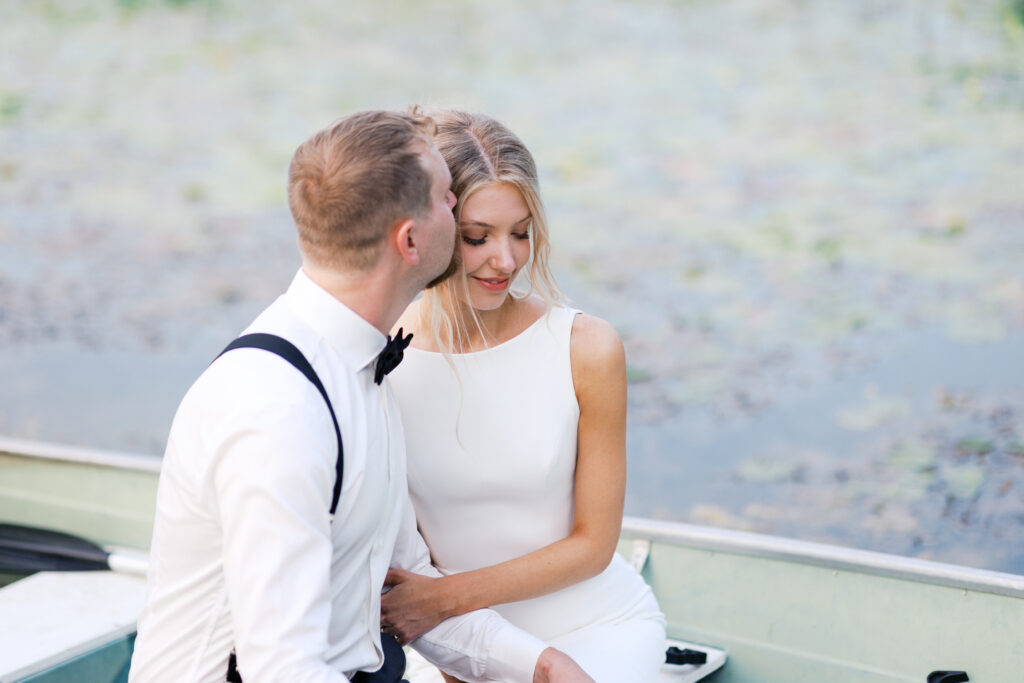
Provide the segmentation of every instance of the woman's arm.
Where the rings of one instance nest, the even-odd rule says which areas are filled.
[[[572,375],[580,410],[574,500],[574,522],[568,537],[525,555],[496,565],[435,579],[396,569],[389,572],[386,584],[392,588],[382,599],[382,625],[408,643],[447,617],[498,604],[528,599],[548,594],[592,577],[604,570],[614,554],[620,532],[624,501],[626,472],[625,453],[626,393],[625,355],[621,341],[613,326],[598,318],[581,314],[574,319],[570,345]]]

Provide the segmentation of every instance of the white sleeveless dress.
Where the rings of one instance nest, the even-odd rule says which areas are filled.
[[[572,378],[569,341],[575,310],[555,307],[515,338],[485,350],[451,356],[408,348],[404,362],[388,377],[401,408],[407,447],[409,487],[418,522],[437,568],[445,574],[468,571],[519,557],[566,537],[571,530],[579,411]],[[598,682],[654,682],[664,658],[664,619],[647,584],[618,554],[607,568],[595,577],[546,596],[492,607],[514,624],[568,653]]]

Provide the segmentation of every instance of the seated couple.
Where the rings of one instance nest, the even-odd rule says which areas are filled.
[[[148,587],[130,673],[130,681],[399,681],[404,673],[406,643],[441,670],[425,674],[450,681],[646,682],[655,679],[663,658],[664,620],[647,585],[615,552],[621,522],[625,482],[625,363],[621,342],[609,324],[564,306],[548,267],[548,238],[534,160],[517,136],[489,117],[447,111],[432,117],[373,110],[344,118],[300,145],[289,168],[288,193],[303,264],[290,286],[192,386],[175,415],[161,472]],[[520,273],[528,292],[511,290]]]

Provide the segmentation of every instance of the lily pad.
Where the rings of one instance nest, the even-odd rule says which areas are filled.
[[[653,375],[645,370],[631,365],[627,365],[626,372],[627,383],[635,383],[646,382],[652,379]]]
[[[889,455],[888,460],[893,465],[915,471],[920,471],[935,467],[936,462],[936,454],[933,448],[920,441],[911,441],[896,444]]]
[[[989,440],[978,438],[965,438],[957,442],[956,447],[958,451],[965,454],[981,456],[988,454],[994,450],[994,443]]]
[[[852,431],[869,431],[886,423],[906,417],[911,413],[911,403],[905,398],[896,398],[876,397],[859,406],[855,406],[839,410],[836,416],[837,422],[843,427]]]
[[[750,522],[729,512],[726,508],[715,504],[699,503],[692,506],[690,512],[690,517],[693,522],[719,527],[743,530],[751,530],[752,526]]]
[[[949,493],[959,500],[973,500],[978,496],[985,477],[985,470],[981,465],[968,464],[947,467],[943,469],[941,475]]]
[[[800,479],[803,468],[803,464],[782,459],[759,456],[741,462],[735,470],[735,474],[742,480],[761,483],[773,483]]]

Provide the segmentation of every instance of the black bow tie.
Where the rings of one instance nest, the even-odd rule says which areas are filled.
[[[388,336],[386,345],[378,356],[375,368],[374,380],[376,384],[380,385],[385,375],[391,372],[402,361],[404,354],[404,350],[410,343],[413,336],[412,333],[403,338],[403,329],[399,328],[394,339]]]

